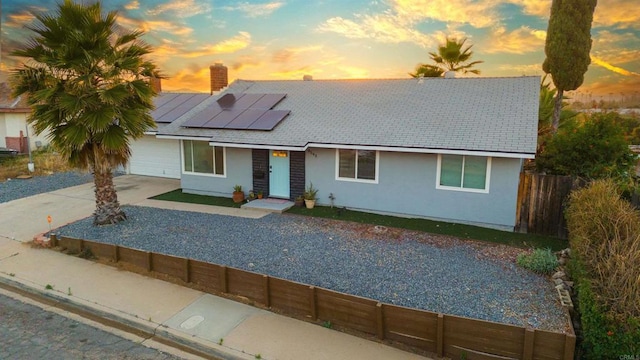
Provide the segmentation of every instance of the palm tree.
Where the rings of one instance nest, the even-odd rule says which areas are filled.
[[[474,54],[471,50],[472,45],[464,47],[466,40],[468,39],[464,38],[459,41],[453,37],[447,37],[444,44],[439,45],[437,53],[430,52],[430,57],[435,63],[437,67],[441,68],[444,72],[449,71],[468,73],[480,74],[480,71],[476,69],[471,69],[478,64],[483,63],[483,61],[478,61],[468,62]]]
[[[117,166],[126,164],[130,155],[130,141],[140,137],[155,124],[150,114],[155,93],[150,84],[150,78],[159,76],[155,65],[143,57],[151,52],[151,48],[138,39],[144,33],[140,31],[126,31],[116,26],[117,12],[103,13],[100,1],[91,5],[77,4],[70,0],[66,0],[58,5],[55,14],[35,14],[36,24],[26,27],[36,34],[25,44],[11,54],[27,60],[10,74],[15,97],[26,93],[32,112],[28,120],[38,134],[49,131],[51,143],[70,164],[76,167],[91,170],[94,176],[96,208],[94,215],[94,225],[101,225],[114,223],[124,220],[126,216],[120,207],[113,181],[113,171]]]

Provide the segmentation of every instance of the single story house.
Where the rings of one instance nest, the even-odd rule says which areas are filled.
[[[11,148],[17,150],[21,153],[28,153],[27,140],[33,150],[48,143],[47,134],[35,135],[31,126],[27,126],[27,118],[31,112],[30,108],[27,104],[24,97],[12,98],[10,87],[5,83],[0,83],[0,147]]]
[[[522,77],[497,78],[450,78],[335,80],[259,81],[236,80],[218,94],[161,94],[156,101],[157,107],[153,114],[159,126],[144,139],[134,142],[130,173],[179,178],[184,192],[230,197],[236,184],[274,198],[295,199],[312,183],[318,190],[318,204],[338,206],[356,210],[473,224],[512,231],[516,221],[516,202],[520,174],[524,160],[533,158],[536,150],[540,77]]]

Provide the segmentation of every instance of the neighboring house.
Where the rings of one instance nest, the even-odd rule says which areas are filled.
[[[22,153],[28,152],[27,143],[27,136],[32,150],[40,146],[46,145],[48,141],[45,134],[35,135],[33,129],[29,126],[27,134],[27,118],[32,111],[27,104],[24,97],[14,98],[11,97],[11,88],[5,83],[0,83],[0,147],[5,147],[15,149]]]
[[[164,94],[157,99],[158,107],[154,114],[159,126],[154,135],[134,144],[133,159],[140,164],[163,164],[154,175],[180,178],[183,192],[231,197],[234,185],[238,184],[247,190],[262,191],[270,197],[292,199],[300,195],[311,182],[319,190],[317,203],[328,205],[333,194],[335,206],[372,212],[427,218],[512,230],[515,224],[516,202],[520,174],[524,160],[533,158],[536,150],[539,86],[539,77],[514,77],[510,78],[439,78],[380,80],[236,81],[218,95],[201,95],[197,100],[185,94]]]

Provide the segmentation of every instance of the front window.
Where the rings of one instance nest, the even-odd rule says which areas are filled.
[[[369,182],[377,182],[378,156],[378,151],[369,150],[337,149],[337,178],[341,180],[351,180]]]
[[[455,155],[443,154],[438,156],[438,179],[437,188],[481,192],[488,192],[489,188],[489,176],[490,172],[491,158],[477,156]]]
[[[224,176],[224,148],[217,146],[213,147],[208,144],[208,142],[202,141],[183,140],[183,153],[184,171],[192,173],[217,175]]]

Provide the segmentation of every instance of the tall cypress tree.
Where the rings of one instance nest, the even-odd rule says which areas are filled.
[[[553,132],[557,131],[562,104],[563,92],[577,89],[583,83],[585,74],[590,63],[590,53],[592,41],[590,32],[597,0],[553,0],[550,14],[545,47],[546,58],[543,64],[544,73],[551,74],[553,82],[557,90],[553,118]]]

